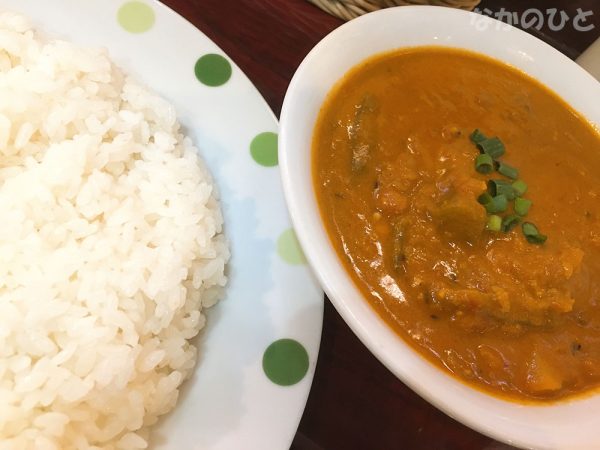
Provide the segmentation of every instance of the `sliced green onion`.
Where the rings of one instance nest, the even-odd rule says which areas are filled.
[[[491,201],[492,201],[493,197],[491,196],[489,192],[484,192],[479,196],[477,200],[481,205],[485,205]]]
[[[496,215],[492,215],[488,217],[488,220],[486,225],[486,229],[490,231],[494,231],[496,232],[501,230],[502,223],[502,219],[500,216]]]
[[[547,236],[542,234],[537,234],[539,235],[534,235],[526,236],[527,241],[532,244],[540,245],[545,243],[547,239]]]
[[[498,162],[497,165],[497,171],[501,174],[505,176],[514,180],[518,178],[519,174],[518,170],[515,168],[509,165],[502,162]]]
[[[517,196],[516,192],[515,191],[512,187],[511,185],[503,185],[499,187],[498,186],[497,191],[498,195],[504,195],[510,201],[514,200]]]
[[[521,198],[516,198],[514,202],[514,212],[520,216],[525,216],[528,214],[529,210],[532,205],[532,201],[527,199]]]
[[[483,174],[487,174],[491,173],[494,169],[494,162],[491,156],[485,154],[481,154],[476,157],[475,164],[476,171]]]
[[[531,236],[526,236],[528,242],[533,244],[540,245],[544,244],[547,240],[547,236],[542,234],[537,234],[539,235]]]
[[[497,159],[505,153],[505,147],[501,140],[496,137],[492,138],[488,138],[477,128],[470,136],[471,141],[476,144],[478,148],[482,153],[487,154],[494,159]]]
[[[470,136],[471,141],[476,144],[478,144],[482,142],[487,140],[487,137],[478,129],[476,129]]]
[[[521,197],[522,196],[527,192],[528,188],[527,184],[522,180],[518,180],[513,183],[512,182],[512,186],[517,195],[517,196]]]
[[[506,233],[510,232],[513,228],[519,224],[520,220],[521,220],[519,216],[515,215],[509,215],[503,218],[501,225],[501,230]]]
[[[504,195],[500,194],[492,198],[492,200],[486,204],[484,206],[486,210],[489,214],[496,214],[504,212],[508,206],[508,198]]]
[[[505,152],[505,146],[499,138],[496,137],[477,143],[478,148],[484,153],[489,155],[495,160],[502,156]]]
[[[538,229],[534,224],[529,222],[522,223],[522,230],[528,242],[534,244],[542,244],[547,241],[547,236],[540,233]]]
[[[492,196],[503,195],[510,201],[514,200],[518,196],[514,189],[512,185],[508,182],[504,180],[489,180],[487,184],[488,188],[488,191]]]
[[[498,193],[498,188],[509,183],[504,180],[489,180],[487,183],[487,189],[488,193],[492,196],[496,196]]]

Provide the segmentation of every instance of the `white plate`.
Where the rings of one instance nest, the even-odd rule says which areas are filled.
[[[160,3],[146,0],[142,3],[119,0],[0,0],[0,7],[22,13],[30,17],[39,31],[50,37],[64,38],[82,45],[107,48],[118,65],[174,104],[180,120],[208,163],[221,192],[227,235],[231,241],[232,257],[229,267],[230,280],[226,298],[208,312],[208,324],[200,340],[200,360],[193,377],[184,387],[177,408],[154,430],[152,442],[154,449],[283,449],[289,447],[304,409],[314,372],[322,328],[323,295],[295,243],[281,188],[278,167],[261,165],[254,160],[250,148],[254,138],[262,133],[277,131],[277,122],[264,100],[246,77],[212,41],[181,17]],[[222,55],[232,66],[231,78],[217,88],[200,83],[195,74],[196,61],[205,54]],[[297,369],[281,381],[293,382],[296,374],[300,380],[289,386],[277,385],[268,378],[263,368],[263,356],[269,345],[281,339],[291,339],[300,344],[284,345],[270,355],[280,359],[288,370]],[[268,144],[277,140],[275,136],[266,134],[262,163],[274,163]],[[303,376],[303,356],[302,347],[308,354],[308,367]],[[262,149],[255,144],[255,153]]]

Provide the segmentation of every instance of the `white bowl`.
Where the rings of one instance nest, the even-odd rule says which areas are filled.
[[[329,297],[346,322],[371,352],[405,383],[427,400],[454,418],[487,435],[517,446],[541,449],[583,449],[600,448],[600,395],[546,406],[523,405],[498,399],[469,387],[453,378],[424,359],[391,330],[365,300],[341,264],[329,240],[320,217],[311,176],[311,143],[314,125],[320,108],[333,85],[351,68],[373,54],[401,47],[436,45],[463,48],[486,54],[521,69],[554,90],[592,122],[600,125],[600,84],[590,75],[566,57],[541,41],[519,30],[478,15],[448,8],[416,6],[395,8],[372,13],[350,22],[334,31],[316,46],[299,67],[288,89],[281,116],[279,145],[280,163],[287,202],[298,237],[310,263]]]

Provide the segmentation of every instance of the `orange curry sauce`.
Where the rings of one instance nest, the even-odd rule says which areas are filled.
[[[370,304],[403,339],[433,363],[475,386],[513,400],[557,400],[600,385],[600,137],[591,125],[551,91],[519,71],[487,57],[463,51],[433,47],[397,51],[372,58],[348,73],[333,89],[320,112],[313,139],[314,184],[325,226],[342,262]],[[520,226],[507,233],[486,231],[487,212],[477,201],[491,175],[480,175],[473,164],[478,151],[468,137],[477,127],[489,136],[498,136],[507,148],[502,160],[516,168],[529,187],[526,197],[534,203],[526,219],[536,224],[549,239],[541,246],[526,242]]]

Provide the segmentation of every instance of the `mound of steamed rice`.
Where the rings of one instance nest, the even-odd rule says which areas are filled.
[[[180,384],[190,375],[196,360],[196,348],[189,342],[205,324],[201,309],[215,303],[225,282],[224,267],[229,254],[222,232],[222,217],[210,176],[189,139],[182,136],[172,107],[164,100],[134,82],[112,64],[105,51],[79,48],[69,43],[41,39],[22,16],[0,12],[0,450],[100,448],[129,450],[146,448],[150,425],[176,405]]]

